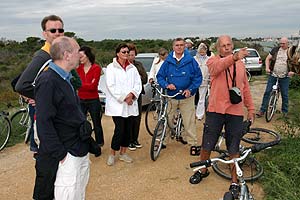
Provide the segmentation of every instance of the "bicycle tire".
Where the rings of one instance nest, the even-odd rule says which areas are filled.
[[[25,136],[28,126],[29,115],[28,114],[26,109],[21,109],[12,115],[11,120],[12,133],[17,136],[18,135]]]
[[[250,128],[249,130],[242,138],[243,141],[252,144],[262,144],[267,143],[273,141],[280,141],[281,139],[281,138],[280,134],[274,131],[268,129],[262,128]]]
[[[275,113],[276,109],[277,100],[277,96],[275,92],[273,91],[272,91],[270,96],[266,110],[265,116],[266,122],[270,122],[272,119]]]
[[[165,139],[166,129],[167,125],[165,119],[160,119],[162,120],[159,120],[155,129],[152,139],[150,151],[151,160],[156,161],[159,155],[162,148],[164,137]]]
[[[8,142],[9,139],[11,134],[11,123],[9,119],[5,116],[2,116],[1,114],[0,119],[0,152],[5,147]]]
[[[155,130],[156,125],[159,118],[160,112],[159,107],[160,109],[160,101],[152,101],[147,108],[145,115],[145,123],[146,129],[150,136],[153,136],[153,134]]]
[[[263,175],[264,169],[263,171],[263,166],[260,164],[258,160],[251,156],[248,156],[243,162],[239,162],[239,164],[241,168],[243,171],[243,176],[246,182],[247,181],[254,181],[261,177]],[[220,162],[217,162],[212,165],[213,170],[220,176],[226,179],[231,180],[231,171],[230,166],[229,164],[225,164]],[[219,152],[224,156],[220,156],[224,158],[224,159],[229,158],[229,155],[227,153],[225,157],[224,154],[224,153]]]

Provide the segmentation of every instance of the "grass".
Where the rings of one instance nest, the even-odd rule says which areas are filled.
[[[299,164],[300,156],[300,137],[299,133],[300,121],[300,93],[299,89],[292,89],[289,91],[290,97],[290,104],[293,106],[290,106],[289,117],[285,122],[284,126],[279,128],[279,132],[281,133],[282,137],[281,143],[277,146],[271,149],[267,150],[262,153],[258,155],[260,160],[264,167],[265,171],[264,175],[260,181],[264,190],[267,195],[265,198],[267,200],[274,200],[272,199],[281,200],[294,200],[299,199],[300,193],[300,162]]]

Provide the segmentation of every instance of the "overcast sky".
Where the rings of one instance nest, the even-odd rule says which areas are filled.
[[[77,36],[87,40],[120,39],[171,39],[177,37],[194,37],[199,36],[200,38],[228,34],[234,37],[240,38],[249,37],[298,36],[300,28],[300,0],[250,0],[246,1],[240,0],[62,0],[58,1],[42,0],[1,0],[0,5],[0,37],[8,39],[22,41],[31,36],[42,38],[40,23],[41,19],[46,15],[55,14],[61,16],[65,24],[65,31],[75,32]]]

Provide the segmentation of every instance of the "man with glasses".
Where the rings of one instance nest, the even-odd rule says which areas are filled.
[[[279,82],[280,90],[282,98],[282,106],[281,110],[282,110],[283,117],[287,117],[286,116],[288,112],[288,96],[289,82],[290,78],[289,77],[294,75],[294,72],[292,72],[287,63],[288,40],[285,36],[280,39],[280,46],[276,47],[273,48],[270,52],[266,58],[265,62],[266,68],[266,73],[270,74],[268,78],[267,85],[264,94],[261,106],[259,111],[256,115],[258,118],[263,116],[265,112],[272,89],[272,86],[276,83],[277,77],[278,75],[279,79]]]
[[[30,149],[34,154],[34,158],[37,158],[38,146],[34,139],[33,126],[35,111],[35,105],[34,88],[32,84],[34,81],[39,71],[46,62],[51,59],[50,52],[50,48],[53,40],[64,35],[63,23],[62,19],[58,16],[54,15],[50,15],[43,18],[41,25],[43,31],[42,34],[46,41],[42,48],[35,53],[31,61],[26,68],[22,73],[15,87],[16,91],[26,98],[29,104],[29,111],[31,120],[30,139]],[[50,166],[49,162],[48,171],[43,172],[44,178],[49,180],[43,185],[39,185],[39,188],[43,188],[37,192],[36,187],[35,190],[34,195],[36,199],[44,199],[43,196],[46,198],[53,199],[54,195],[54,184],[57,167]],[[76,90],[76,86],[81,85],[80,79],[77,74],[78,79],[72,80],[72,84]],[[37,173],[37,178],[39,176]]]

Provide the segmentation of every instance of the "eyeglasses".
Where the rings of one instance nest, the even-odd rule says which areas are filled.
[[[127,54],[125,53],[129,54],[129,51],[121,51],[122,54]]]
[[[64,33],[64,29],[61,28],[57,29],[53,29],[45,30],[51,32],[52,33],[56,33],[58,31],[60,33]]]

